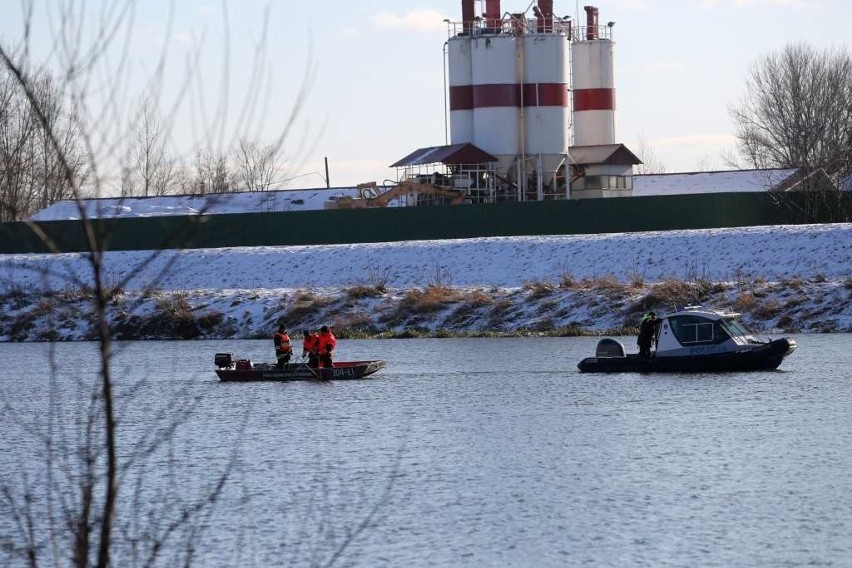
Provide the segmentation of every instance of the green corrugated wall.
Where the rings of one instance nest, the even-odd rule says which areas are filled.
[[[767,193],[728,193],[622,198],[399,208],[257,213],[198,216],[109,219],[96,222],[97,232],[104,236],[106,250],[151,250],[165,248],[208,248],[246,246],[331,244],[493,236],[579,234],[789,224],[800,222],[801,202],[807,195],[785,194],[785,205],[780,205]],[[46,252],[50,250],[26,223],[0,224],[0,254]],[[55,244],[62,253],[88,250],[80,221],[51,221],[37,224]],[[830,211],[820,221],[833,221]]]

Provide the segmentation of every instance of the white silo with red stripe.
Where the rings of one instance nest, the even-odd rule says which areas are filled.
[[[580,28],[580,36],[573,41],[571,46],[573,114],[573,145],[580,146],[611,145],[616,143],[615,121],[614,45],[610,35],[611,26],[602,27],[598,25],[598,11],[596,7],[585,6],[587,22],[585,28]]]
[[[463,3],[461,33],[450,37],[447,43],[450,126],[450,138],[452,144],[467,143],[474,143],[474,115],[472,81],[471,38],[475,23],[474,3],[469,0]]]
[[[522,104],[524,120],[522,152],[526,163],[525,171],[539,172],[543,184],[550,184],[557,170],[564,160],[570,144],[570,118],[569,93],[570,49],[569,38],[565,30],[554,29],[553,5],[551,1],[539,1],[535,11],[537,16],[535,32],[523,36],[524,77],[523,81]]]
[[[499,0],[486,0],[485,11],[479,19],[474,14],[475,0],[462,0],[463,20],[448,41],[450,120],[452,143],[470,142],[498,158],[498,175],[523,185],[536,178],[539,184],[550,183],[569,146],[570,110],[568,88],[570,64],[570,27],[562,20],[554,21],[552,0],[538,0],[533,20],[522,14],[502,14]]]
[[[519,122],[520,116],[520,66],[516,63],[518,38],[509,34],[476,35],[471,44],[472,69],[474,144],[498,158],[497,170],[505,170],[509,168],[521,151]]]

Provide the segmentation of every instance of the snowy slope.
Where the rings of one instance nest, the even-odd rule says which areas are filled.
[[[557,281],[566,275],[580,279],[611,275],[621,280],[639,277],[650,282],[664,279],[701,277],[719,281],[755,277],[771,280],[795,277],[822,277],[834,279],[852,276],[852,224],[833,224],[571,236],[507,237],[347,245],[262,247],[167,251],[139,269],[151,255],[149,251],[111,252],[106,255],[106,282],[125,282],[134,270],[140,272],[123,284],[126,289],[139,290],[152,286],[163,289],[197,289],[336,288],[368,283],[381,276],[390,287],[419,287],[438,280],[457,286],[517,287],[531,281]],[[77,274],[87,282],[88,267],[83,254],[0,256],[0,291],[10,286],[31,289],[60,289],[69,285],[68,274]]]
[[[142,251],[106,253],[103,282],[119,292],[110,308],[112,326],[117,338],[160,337],[266,337],[280,320],[297,329],[325,324],[371,333],[417,329],[430,331],[477,332],[528,330],[593,333],[632,327],[643,310],[699,302],[744,312],[746,321],[759,330],[852,331],[852,224],[835,224],[572,236],[516,237],[369,244],[188,250],[154,253]],[[85,254],[0,256],[0,340],[91,339],[91,303],[85,292],[92,280]]]

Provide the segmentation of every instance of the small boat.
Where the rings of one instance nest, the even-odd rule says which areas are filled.
[[[327,368],[313,368],[304,363],[289,363],[282,368],[278,367],[276,363],[253,363],[248,359],[240,359],[234,360],[231,353],[216,353],[214,359],[217,375],[221,381],[239,382],[268,381],[321,380],[346,380],[359,379],[369,376],[385,367],[387,363],[383,360],[363,361],[348,361],[334,362],[333,367]]]
[[[796,340],[789,338],[760,341],[738,319],[741,314],[690,306],[662,317],[656,331],[656,351],[651,357],[643,358],[638,354],[626,354],[623,345],[614,339],[604,338],[598,344],[595,357],[584,358],[578,365],[580,372],[708,372],[772,370],[777,368],[786,356],[790,355],[797,347]]]

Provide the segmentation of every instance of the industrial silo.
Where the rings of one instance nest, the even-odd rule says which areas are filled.
[[[570,67],[570,47],[567,26],[555,26],[552,11],[552,2],[540,1],[537,7],[535,32],[523,35],[523,49],[524,75],[521,106],[523,115],[522,146],[521,151],[528,183],[534,185],[538,199],[548,196],[567,196],[563,186],[561,190],[555,177],[565,159],[570,141],[569,73]]]
[[[464,20],[461,27],[462,32],[449,38],[447,45],[449,96],[450,126],[450,138],[452,144],[469,143],[474,143],[474,117],[472,78],[471,47],[471,34],[474,26],[473,3],[469,1],[466,4],[471,12],[463,14]]]
[[[573,146],[602,146],[616,143],[615,125],[614,45],[610,35],[612,25],[598,26],[598,11],[596,7],[585,6],[587,24],[571,46],[573,113]]]

